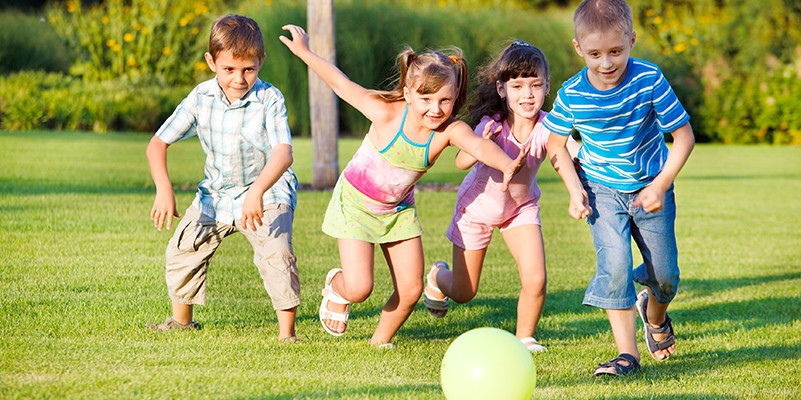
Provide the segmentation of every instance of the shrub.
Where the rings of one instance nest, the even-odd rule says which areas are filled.
[[[63,72],[67,71],[71,62],[69,51],[63,41],[47,22],[31,15],[27,15],[16,11],[2,11],[0,15],[0,60],[0,74],[7,74],[13,72],[25,70],[40,70],[58,72]]]
[[[107,0],[84,8],[79,0],[69,0],[59,3],[55,3],[46,10],[47,18],[59,34],[63,36],[81,57],[73,66],[72,73],[93,81],[112,80],[121,78],[157,77],[170,84],[188,84],[195,82],[197,71],[208,70],[202,56],[207,49],[210,25],[221,9],[222,0],[178,0],[172,1],[150,0],[129,1],[119,0]]]

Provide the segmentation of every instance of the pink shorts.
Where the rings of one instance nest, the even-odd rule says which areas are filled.
[[[493,228],[498,227],[501,232],[520,226],[527,225],[541,225],[539,214],[539,205],[529,203],[518,209],[516,214],[499,224],[491,224],[477,218],[468,212],[463,208],[456,208],[451,222],[446,233],[446,235],[455,245],[467,250],[480,250],[488,247],[492,236]]]

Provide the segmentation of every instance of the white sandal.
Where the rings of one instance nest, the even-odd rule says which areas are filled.
[[[538,341],[532,337],[527,337],[520,340],[524,345],[531,353],[535,353],[547,351],[547,348],[538,343]]]
[[[332,280],[337,273],[342,272],[342,268],[334,268],[329,271],[326,277],[324,289],[322,291],[323,300],[320,305],[319,314],[319,319],[326,332],[337,337],[343,335],[345,331],[340,332],[336,332],[332,330],[325,324],[324,320],[331,320],[345,323],[346,329],[349,316],[349,306],[344,313],[335,312],[328,309],[328,303],[331,302],[342,305],[349,305],[350,303],[335,292],[332,287]]]
[[[435,317],[440,318],[445,316],[449,307],[449,299],[447,296],[443,299],[435,299],[428,296],[426,292],[429,288],[432,292],[442,294],[440,289],[432,285],[432,280],[436,279],[430,275],[434,272],[434,267],[449,269],[448,264],[443,261],[437,261],[432,264],[429,274],[426,277],[427,283],[424,292],[424,304],[428,312]],[[436,311],[443,311],[440,315]]]

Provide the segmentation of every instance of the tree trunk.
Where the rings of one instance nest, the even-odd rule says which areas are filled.
[[[325,189],[334,187],[339,174],[338,153],[338,124],[337,97],[327,84],[313,72],[309,70],[309,83],[311,130],[313,149],[313,188],[318,189]],[[330,62],[335,64],[335,24],[333,0],[308,0],[307,20],[311,51]]]

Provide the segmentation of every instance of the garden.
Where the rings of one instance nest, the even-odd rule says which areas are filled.
[[[224,241],[209,269],[208,305],[196,308],[195,318],[205,327],[197,332],[152,332],[144,324],[163,320],[171,312],[164,282],[164,248],[172,232],[154,230],[149,214],[155,192],[144,151],[154,131],[195,84],[212,77],[203,59],[210,23],[218,14],[239,13],[254,17],[264,32],[267,58],[259,76],[280,88],[287,100],[295,159],[293,166],[302,185],[312,184],[312,161],[306,69],[277,39],[286,23],[305,25],[306,2],[285,0],[83,0],[9,3],[0,10],[0,261],[0,398],[59,398],[441,399],[440,361],[454,339],[472,329],[489,326],[514,332],[519,281],[514,261],[497,236],[489,247],[479,294],[471,303],[454,305],[445,319],[432,319],[421,302],[393,341],[397,351],[380,351],[366,344],[393,284],[380,251],[376,251],[375,288],[368,301],[354,306],[346,335],[336,338],[324,332],[317,315],[325,271],[339,264],[336,242],[319,230],[331,191],[300,190],[293,233],[302,286],[296,333],[305,342],[295,345],[278,342],[276,317],[252,261],[250,244],[239,234]],[[593,368],[616,354],[604,311],[580,305],[595,266],[592,238],[586,225],[567,216],[568,192],[551,166],[543,165],[538,176],[542,225],[548,269],[548,296],[536,336],[550,350],[532,356],[538,376],[534,399],[751,399],[798,398],[801,394],[801,150],[801,7],[791,0],[631,0],[638,40],[632,55],[660,65],[690,114],[698,144],[675,183],[678,212],[676,226],[682,276],[680,290],[670,310],[677,336],[677,353],[664,363],[651,360],[638,333],[643,370],[622,380],[593,378]],[[337,64],[353,79],[367,88],[385,85],[397,52],[406,43],[416,49],[460,46],[473,70],[515,37],[540,46],[551,63],[551,85],[555,89],[584,65],[571,47],[573,1],[500,0],[336,0]],[[457,196],[453,188],[466,174],[454,167],[455,150],[448,150],[424,177],[417,197],[427,264],[451,257],[451,244],[444,235]],[[170,175],[181,211],[189,205],[203,176],[203,152],[197,140],[186,140],[169,147]],[[357,148],[368,124],[355,109],[340,105],[339,160],[344,166]]]

